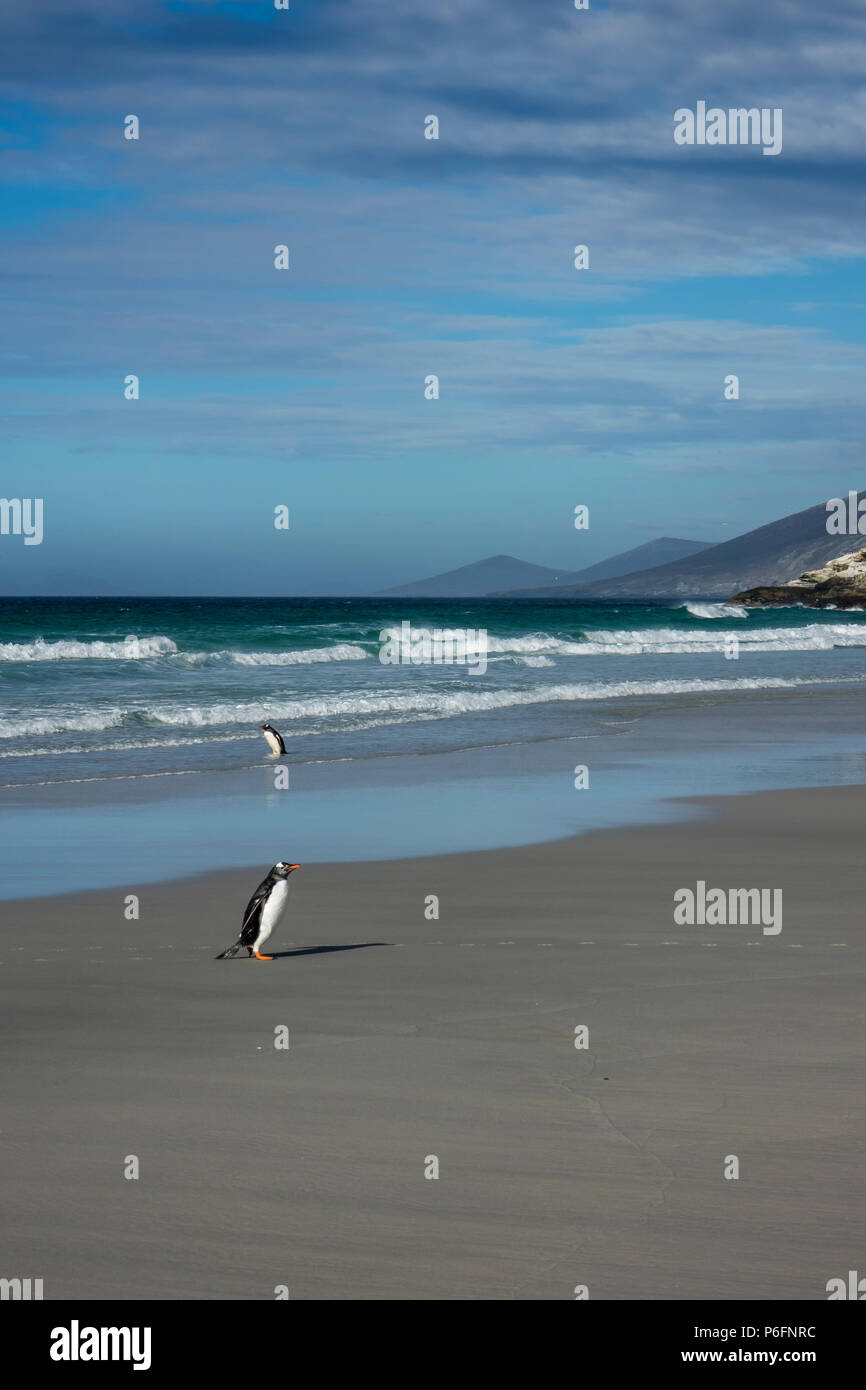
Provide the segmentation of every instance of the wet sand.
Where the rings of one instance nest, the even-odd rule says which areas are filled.
[[[272,943],[274,963],[213,960],[234,937],[259,870],[227,870],[199,879],[0,904],[4,1102],[0,1137],[1,1277],[43,1277],[46,1299],[270,1299],[285,1285],[292,1299],[572,1299],[579,1284],[595,1299],[826,1299],[826,1280],[863,1267],[865,787],[843,787],[713,799],[703,819],[599,833],[525,848],[390,862],[310,865],[296,874],[291,914]],[[701,879],[711,886],[782,888],[785,923],[776,937],[753,926],[674,926],[673,893]],[[140,920],[124,919],[124,898],[139,894]],[[427,895],[439,896],[439,920],[424,918]],[[575,1027],[589,1028],[589,1048],[575,1049]],[[739,1179],[724,1178],[729,1155],[739,1158]],[[279,1029],[289,1029],[289,1049],[273,1046]],[[131,1155],[139,1160],[138,1180],[125,1178]],[[439,1179],[424,1175],[436,1155]]]

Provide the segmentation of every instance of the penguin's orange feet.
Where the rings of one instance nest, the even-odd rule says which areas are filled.
[[[254,952],[256,959],[261,960],[267,961],[271,961],[275,958],[272,956],[263,955],[256,951]]]

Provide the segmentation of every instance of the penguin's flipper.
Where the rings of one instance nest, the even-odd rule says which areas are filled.
[[[256,891],[246,907],[243,923],[237,943],[238,948],[245,947],[253,948],[259,933],[261,912],[269,894],[271,886],[270,880],[266,880]]]
[[[270,892],[273,881],[269,874],[258,887],[247,905],[240,934],[236,942],[215,959],[227,959],[232,958],[245,948],[251,953],[259,932],[259,920],[262,908]]]

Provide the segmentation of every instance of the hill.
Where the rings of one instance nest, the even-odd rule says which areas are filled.
[[[728,598],[735,592],[758,587],[784,584],[807,571],[819,569],[838,556],[851,552],[854,541],[850,534],[832,535],[827,532],[828,513],[824,502],[703,550],[687,559],[637,571],[624,576],[571,586],[544,586],[531,591],[531,597],[564,596],[607,598],[650,597],[689,597]]]
[[[554,583],[559,574],[567,573],[526,562],[507,555],[500,554],[432,577],[381,591],[382,597],[460,597],[483,596],[494,590],[508,590]]]

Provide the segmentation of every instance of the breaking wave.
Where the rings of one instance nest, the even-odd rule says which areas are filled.
[[[743,619],[748,618],[749,611],[746,607],[739,605],[731,605],[723,603],[710,603],[689,602],[680,606],[697,618],[704,619],[736,618]]]
[[[40,637],[29,643],[0,643],[0,661],[11,662],[26,662],[95,659],[104,660],[140,660],[177,653],[178,649],[174,641],[167,637],[158,635],[150,637],[129,636],[119,641],[94,641],[60,640],[48,643]]]
[[[231,650],[182,652],[172,638],[159,635],[141,638],[134,636],[115,641],[45,640],[40,637],[29,643],[0,643],[0,662],[20,663],[70,660],[143,660],[158,657],[176,657],[183,664],[198,666],[227,662],[243,666],[285,666],[367,659],[370,654],[357,644],[343,643],[321,648],[267,652],[246,652]]]
[[[124,711],[117,709],[96,711],[91,713],[58,711],[50,716],[39,716],[27,719],[0,718],[0,738],[19,738],[37,735],[51,735],[69,732],[96,732],[121,727],[124,722]]]
[[[814,651],[831,650],[836,647],[866,647],[866,625],[852,624],[823,624],[815,623],[791,628],[756,627],[726,631],[720,628],[668,628],[621,630],[599,630],[593,633],[591,639],[579,645],[579,651],[588,655],[702,654],[721,651],[727,637],[735,638],[741,647],[753,652]]]
[[[541,631],[519,636],[487,635],[487,651],[491,659],[529,667],[549,667],[559,657],[660,654],[698,654],[720,650],[726,638],[736,636],[739,643],[756,652],[818,651],[841,647],[866,647],[866,624],[854,622],[817,622],[782,628],[747,624],[748,610],[719,604],[689,603],[681,607],[707,625],[597,629],[586,628],[569,637]],[[297,649],[244,651],[232,648],[209,651],[180,649],[171,637],[156,635],[105,641],[35,639],[28,643],[0,643],[0,663],[58,662],[87,660],[124,662],[164,659],[168,665],[197,668],[226,666],[267,669],[375,660],[379,644],[372,640],[363,645],[350,641]],[[720,624],[720,619],[732,620],[730,632]]]
[[[359,718],[369,719],[371,728],[380,722],[410,722],[414,719],[448,718],[485,711],[557,702],[603,701],[628,697],[721,693],[845,684],[848,678],[828,679],[757,677],[749,678],[566,683],[536,686],[528,689],[388,691],[373,695],[358,692],[296,699],[271,699],[268,704],[269,719],[280,722],[283,737],[291,737],[293,723]],[[259,724],[262,703],[221,702],[210,704],[164,704],[132,710],[113,708],[87,713],[80,711],[58,711],[51,716],[28,719],[0,719],[0,739],[135,726],[186,728],[207,728]]]
[[[230,658],[236,665],[247,666],[282,666],[369,659],[371,654],[356,644],[341,643],[327,648],[280,652],[260,652],[244,653],[235,651],[219,654]]]

